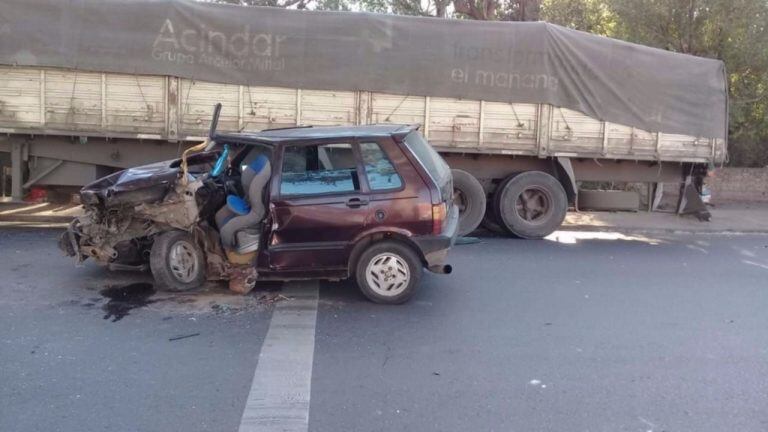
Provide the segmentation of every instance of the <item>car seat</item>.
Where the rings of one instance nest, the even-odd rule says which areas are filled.
[[[234,195],[227,195],[226,205],[217,212],[215,218],[222,244],[225,249],[243,253],[250,252],[258,248],[260,232],[258,225],[265,216],[264,192],[271,176],[271,164],[266,156],[261,155],[248,164],[241,173],[241,183],[243,187],[245,198]]]

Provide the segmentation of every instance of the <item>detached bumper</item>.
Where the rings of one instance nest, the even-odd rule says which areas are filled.
[[[429,269],[441,273],[443,271],[436,271],[436,269],[442,268],[447,258],[448,253],[450,249],[454,244],[457,238],[459,214],[457,206],[452,206],[449,213],[442,233],[438,235],[418,236],[412,238],[413,242],[419,247]]]

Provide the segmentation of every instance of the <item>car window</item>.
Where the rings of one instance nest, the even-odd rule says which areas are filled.
[[[404,140],[406,145],[415,155],[419,161],[438,184],[439,185],[445,182],[451,175],[449,167],[443,159],[424,138],[418,131],[413,131],[406,136]]]
[[[360,190],[355,158],[351,144],[344,143],[307,146],[286,146],[283,158],[280,191],[281,195],[312,195],[334,193],[346,193]]]
[[[381,148],[378,143],[372,142],[367,143],[361,143],[360,147],[365,169],[365,173],[371,190],[375,191],[393,189],[399,189],[402,185],[402,179],[396,171],[393,165]]]

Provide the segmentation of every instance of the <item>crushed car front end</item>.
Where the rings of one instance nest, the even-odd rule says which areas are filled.
[[[201,171],[207,169],[216,159],[216,153],[202,153],[191,157],[189,162],[193,169],[184,178],[181,174],[180,160],[166,161],[120,171],[85,186],[80,192],[80,199],[85,213],[73,221],[60,239],[59,246],[67,255],[75,257],[78,263],[90,258],[103,265],[122,266],[140,266],[146,263],[154,234],[176,229],[192,232],[200,220],[200,210],[210,198],[210,191],[201,191],[204,187],[203,182],[194,175],[194,167]]]

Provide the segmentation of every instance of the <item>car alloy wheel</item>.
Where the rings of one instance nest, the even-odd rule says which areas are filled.
[[[169,266],[173,275],[179,282],[188,283],[192,281],[197,277],[198,269],[198,263],[193,248],[186,241],[180,240],[175,243],[171,248],[169,252],[168,259]]]
[[[369,262],[366,269],[366,280],[369,286],[373,291],[382,296],[396,296],[403,292],[408,286],[410,279],[410,271],[408,266],[404,259],[394,254],[385,252],[374,256]]]

